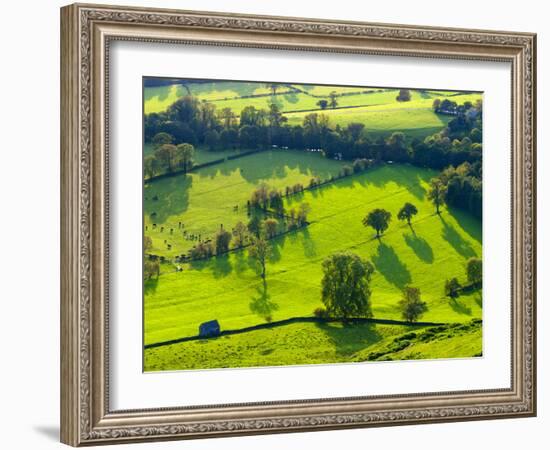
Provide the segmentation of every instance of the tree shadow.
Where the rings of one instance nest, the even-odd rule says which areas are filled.
[[[449,302],[450,305],[452,309],[456,312],[460,314],[471,316],[472,312],[471,308],[466,305],[455,299]]]
[[[477,292],[474,296],[474,299],[479,308],[482,308],[483,301],[482,300],[482,296],[481,292]]]
[[[410,272],[405,264],[400,260],[393,247],[389,246],[384,243],[380,242],[377,249],[377,253],[371,258],[375,266],[377,271],[390,283],[401,289],[412,281]]]
[[[293,92],[283,93],[284,99],[286,102],[294,104],[299,102],[299,98],[295,92]]]
[[[230,260],[229,255],[225,254],[225,255],[216,256],[211,259],[212,272],[215,278],[221,278],[227,276],[232,270],[232,266]]]
[[[434,256],[433,251],[430,245],[424,238],[417,236],[413,229],[412,235],[407,233],[403,235],[406,243],[413,251],[419,259],[427,263],[431,264],[434,260]]]
[[[481,225],[482,221],[476,218],[471,214],[464,211],[459,210],[455,208],[451,208],[447,207],[447,211],[449,215],[453,217],[460,225],[463,230],[471,237],[475,240],[480,243],[482,242],[482,227]]]
[[[171,216],[182,214],[188,209],[189,203],[189,191],[193,182],[193,176],[182,174],[176,176],[162,179],[147,183],[143,205],[144,215],[151,217],[151,222],[160,225],[164,223]]]
[[[392,170],[394,173],[391,179],[393,181],[397,184],[404,187],[415,197],[419,200],[424,200],[426,193],[426,189],[422,186],[422,182],[427,182],[426,178],[417,173],[413,174],[409,166],[403,165],[393,165]]]
[[[152,294],[155,293],[158,286],[158,278],[154,278],[144,281],[143,288],[144,295]]]
[[[444,227],[442,236],[455,250],[458,253],[465,258],[476,256],[476,253],[472,247],[457,231],[453,226],[447,223],[440,214],[440,219]]]
[[[234,268],[237,274],[240,274],[244,272],[248,267],[247,260],[246,262],[245,254],[243,250],[242,250],[235,252],[235,259]]]
[[[271,264],[272,263],[278,262],[281,258],[281,254],[280,247],[277,242],[277,239],[272,239],[269,241],[270,245],[270,251],[268,256],[268,260]]]
[[[306,227],[301,230],[301,233],[303,238],[302,243],[303,241],[304,255],[308,258],[313,258],[317,255],[317,251],[315,242],[314,241],[311,237],[309,231],[307,227]]]
[[[382,335],[378,331],[375,324],[364,324],[342,323],[335,322],[331,323],[316,323],[316,326],[326,334],[334,346],[337,354],[342,356],[349,357],[361,350],[373,345],[383,339]]]
[[[249,305],[250,310],[255,314],[263,318],[266,318],[279,308],[279,305],[271,300],[271,296],[268,292],[267,282],[264,278],[262,285],[256,288],[256,295],[252,296],[251,301]]]

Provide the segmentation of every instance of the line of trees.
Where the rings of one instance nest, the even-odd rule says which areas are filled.
[[[177,145],[173,144],[174,140],[172,136],[166,133],[162,132],[155,135],[154,144],[154,152],[144,158],[144,169],[145,177],[149,179],[159,174],[170,173],[177,171],[182,171],[186,173],[191,170],[194,164],[194,158],[195,150],[194,146],[188,143],[181,143]]]
[[[343,159],[352,161],[361,158],[406,162],[439,169],[467,161],[472,163],[480,159],[481,147],[481,101],[473,105],[469,102],[455,107],[456,115],[445,129],[424,140],[410,139],[403,133],[397,132],[386,138],[372,136],[362,123],[351,123],[344,127],[332,125],[327,114],[314,112],[305,115],[301,125],[287,125],[287,119],[275,103],[270,103],[267,109],[259,109],[253,106],[246,106],[238,116],[229,108],[217,109],[214,103],[199,100],[192,96],[185,96],[176,101],[166,112],[145,115],[144,131],[146,142],[152,142],[157,134],[163,132],[172,136],[174,143],[188,143],[194,145],[203,145],[212,150],[245,148],[250,149],[266,147],[274,145],[298,149],[323,148],[329,158],[341,154]],[[319,105],[321,109],[337,106],[336,96],[329,96],[326,104]],[[401,90],[399,97],[405,102],[407,90]],[[450,101],[446,99],[439,103],[445,105]]]

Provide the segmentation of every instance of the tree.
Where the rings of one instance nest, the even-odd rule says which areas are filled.
[[[208,148],[211,152],[212,151],[216,150],[219,146],[220,142],[220,138],[219,133],[215,130],[207,130],[204,136],[204,143]]]
[[[279,85],[276,83],[268,83],[264,86],[266,86],[266,88],[270,89],[273,96],[277,95],[276,94],[277,89],[278,91]]]
[[[215,236],[215,246],[216,254],[220,254],[224,253],[228,251],[232,236],[230,232],[227,231],[222,228],[219,229]]]
[[[443,182],[438,178],[433,178],[430,182],[430,189],[428,193],[428,199],[432,201],[436,208],[436,213],[440,215],[440,207],[443,203],[445,199],[445,196],[447,189]]]
[[[459,296],[459,292],[461,288],[461,286],[457,278],[455,276],[454,278],[446,280],[445,285],[444,291],[446,296],[450,297],[453,301],[454,300]]]
[[[272,218],[268,218],[263,221],[263,229],[265,234],[268,239],[272,238],[277,234],[278,222],[276,219]]]
[[[165,132],[159,132],[154,136],[152,140],[153,144],[155,144],[155,148],[160,146],[164,144],[173,144],[174,142],[174,137],[171,135]]]
[[[348,134],[352,141],[353,142],[354,142],[358,141],[365,128],[365,124],[358,122],[352,122],[347,125],[346,130]]]
[[[337,93],[334,91],[332,91],[329,95],[329,103],[331,108],[334,109],[336,108],[338,103],[337,102],[336,97],[337,99]]]
[[[434,99],[432,106],[433,110],[437,113],[441,105],[441,100],[437,98],[438,99]]]
[[[282,195],[280,191],[274,189],[269,192],[269,206],[275,211],[281,215],[284,211],[284,204]]]
[[[237,147],[238,143],[239,136],[238,135],[238,131],[234,129],[224,129],[220,134],[220,144],[223,149],[229,149]]]
[[[144,159],[144,172],[147,178],[151,178],[155,176],[155,174],[159,171],[160,167],[159,166],[159,162],[155,156],[153,155],[147,155]]]
[[[184,142],[189,143],[193,145],[197,145],[197,135],[195,131],[191,128],[190,124],[182,122],[176,121],[166,121],[161,124],[160,129],[162,132],[166,132],[174,137],[174,143],[180,143]]]
[[[308,215],[311,210],[309,203],[305,202],[299,205],[296,215],[296,218],[299,224],[302,225],[306,224],[307,222]]]
[[[164,144],[155,149],[154,156],[158,162],[160,166],[166,168],[167,172],[172,172],[174,168],[175,163],[176,147],[172,144]]]
[[[235,248],[239,248],[245,245],[248,235],[248,229],[243,222],[239,221],[235,226],[232,231],[233,235],[233,244]]]
[[[175,101],[169,108],[168,111],[168,115],[170,116],[171,120],[189,124],[195,119],[197,118],[199,110],[199,101],[195,96],[187,95]]]
[[[258,206],[265,209],[267,208],[270,197],[268,187],[265,183],[262,183],[254,190],[251,196],[250,201],[251,206]]]
[[[260,236],[255,236],[252,238],[252,242],[249,248],[249,256],[257,262],[260,267],[260,274],[261,278],[265,280],[266,276],[266,264],[270,249],[270,244],[264,237]]]
[[[144,236],[144,242],[143,247],[144,253],[146,253],[150,251],[152,247],[152,240],[150,236]]]
[[[403,319],[408,322],[416,322],[420,318],[423,313],[427,311],[427,304],[421,300],[420,293],[420,289],[410,286],[405,286],[403,290],[403,298],[399,302],[399,307],[401,311]]]
[[[323,276],[321,284],[322,290],[322,300],[329,315],[343,318],[358,317],[372,317],[370,301],[371,292],[369,287],[371,276],[374,271],[373,265],[368,261],[361,258],[355,254],[347,252],[333,254],[325,259],[322,264]]]
[[[240,127],[249,126],[258,127],[265,126],[265,120],[267,116],[266,112],[261,109],[257,109],[253,106],[247,106],[242,109],[240,116]]]
[[[379,238],[382,233],[387,229],[391,220],[391,213],[383,209],[377,208],[368,213],[363,219],[362,222],[365,227],[369,226],[376,230],[376,237]]]
[[[193,158],[195,150],[192,144],[182,143],[184,144],[179,144],[176,148],[176,156],[178,163],[183,169],[186,174],[192,167],[193,165]]]
[[[144,270],[143,272],[144,280],[150,280],[154,275],[157,279],[158,278],[160,274],[160,263],[158,258],[146,258],[144,262]]]
[[[324,99],[322,99],[318,101],[317,104],[320,108],[321,109],[326,109],[328,105],[328,101]]]
[[[396,98],[397,101],[402,101],[402,102],[411,100],[411,95],[409,90],[407,89],[400,89],[399,94]]]
[[[468,281],[473,285],[480,285],[482,282],[482,278],[483,274],[482,269],[482,260],[475,257],[471,257],[467,262],[466,270],[467,274]]]
[[[239,139],[241,147],[253,149],[258,148],[262,144],[261,139],[261,128],[257,126],[253,125],[245,125],[240,128],[239,133]]]
[[[411,225],[411,221],[412,217],[418,213],[417,207],[412,204],[407,202],[404,205],[399,211],[396,217],[400,220],[406,220],[409,226]]]
[[[261,232],[261,221],[260,217],[256,214],[253,214],[247,226],[248,229],[250,233],[254,236],[259,237]]]
[[[189,250],[189,257],[192,259],[202,259],[212,257],[215,252],[214,245],[210,242],[199,242],[196,246]]]
[[[235,126],[236,126],[237,121],[237,117],[230,107],[226,107],[221,110],[218,114],[219,118],[222,122],[223,127],[227,130]]]

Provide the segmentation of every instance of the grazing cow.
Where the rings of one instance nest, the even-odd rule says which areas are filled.
[[[173,230],[174,231],[171,227],[170,232],[170,234],[173,234]]]
[[[153,228],[155,229],[157,226],[157,224],[153,223]]]
[[[160,232],[161,230],[161,234],[164,230],[164,227],[161,227]]]

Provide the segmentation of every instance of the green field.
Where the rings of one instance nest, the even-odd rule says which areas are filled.
[[[217,319],[222,331],[275,323],[274,327],[145,349],[144,364],[145,371],[371,361],[397,359],[423,359],[479,356],[482,352],[481,327],[482,307],[481,291],[469,289],[453,301],[444,295],[444,280],[455,277],[467,285],[465,265],[469,258],[482,256],[482,223],[469,213],[444,207],[438,216],[428,196],[429,183],[439,172],[410,165],[383,163],[358,174],[337,178],[348,161],[329,160],[319,152],[272,147],[230,160],[239,150],[211,151],[197,145],[193,158],[195,166],[224,159],[208,167],[195,167],[190,173],[158,178],[144,183],[144,233],[153,243],[147,253],[161,257],[160,276],[144,282],[144,345],[198,336],[200,324]],[[191,94],[203,102],[212,102],[218,111],[229,107],[237,117],[245,106],[267,109],[274,102],[291,125],[302,125],[305,115],[316,112],[328,115],[331,129],[358,122],[364,124],[369,136],[387,136],[396,131],[405,132],[408,141],[442,131],[454,116],[434,113],[433,100],[448,98],[460,104],[481,100],[481,94],[452,91],[410,90],[411,101],[397,102],[398,89],[280,84],[274,94],[266,83],[219,81],[202,83],[184,80],[179,84],[144,89],[144,113],[164,112],[180,97]],[[323,306],[321,299],[322,262],[332,254],[344,251],[355,253],[373,264],[371,307],[375,319],[403,320],[398,305],[405,285],[417,286],[429,310],[419,320],[443,325],[426,326],[303,322],[278,326],[277,321],[313,316],[314,310]],[[264,283],[246,247],[222,255],[183,263],[181,258],[200,242],[211,240],[220,229],[232,230],[238,222],[249,222],[247,203],[253,191],[261,184],[282,191],[298,183],[308,186],[313,177],[331,181],[321,187],[283,198],[286,212],[304,203],[309,204],[308,226],[271,239]],[[379,240],[372,229],[363,227],[362,220],[374,208],[387,209],[393,216],[389,227]],[[397,220],[397,212],[408,201],[419,209],[410,226]],[[328,99],[332,91],[337,93],[337,109],[320,109],[318,101]],[[144,155],[155,152],[152,143],[145,143]]]
[[[287,203],[306,201],[311,205],[310,224],[306,229],[273,239],[273,251],[267,266],[267,281],[265,289],[245,250],[203,261],[182,265],[182,272],[175,272],[175,264],[163,264],[161,277],[145,284],[145,344],[197,335],[200,322],[217,319],[222,329],[235,329],[263,323],[268,316],[275,321],[298,316],[311,316],[314,309],[322,305],[320,299],[321,263],[325,257],[339,250],[349,250],[371,260],[376,269],[372,281],[372,307],[375,318],[401,319],[396,307],[403,286],[410,283],[420,288],[429,308],[422,320],[435,322],[458,323],[481,317],[481,296],[479,292],[462,295],[455,303],[443,296],[443,281],[453,275],[465,282],[465,262],[470,256],[481,256],[481,223],[464,212],[444,210],[441,216],[435,215],[433,206],[426,197],[427,183],[436,172],[404,165],[385,165],[360,174],[342,179],[319,189],[305,193]],[[317,154],[293,151],[271,151],[241,158],[189,174],[152,182],[146,189],[146,198],[156,192],[157,232],[145,232],[153,238],[155,251],[168,257],[181,253],[191,244],[176,233],[170,237],[168,228],[181,220],[191,230],[209,235],[222,223],[227,228],[244,219],[245,210],[233,211],[233,206],[244,202],[254,187],[263,182],[278,188],[318,175],[324,178],[340,169],[342,163],[325,159]],[[372,230],[363,227],[360,220],[369,210],[382,206],[393,214],[394,220],[380,241],[375,238]],[[398,209],[407,201],[417,204],[419,212],[410,228],[394,219]],[[210,352],[211,358],[203,367],[217,367],[225,356]],[[149,368],[164,366],[158,359],[159,349],[145,351],[146,355],[155,353],[155,363]],[[242,364],[247,363],[260,355],[248,355]],[[152,202],[146,200],[145,209],[149,213]],[[163,239],[172,244],[172,250],[167,250]],[[161,223],[166,227],[163,234],[158,231]],[[194,348],[198,343],[178,344]],[[189,366],[184,362],[180,368],[190,368],[194,363]],[[260,340],[265,333],[257,332]],[[446,355],[443,347],[441,357]]]
[[[187,176],[178,176],[155,181],[145,185],[144,206],[146,231],[153,241],[152,253],[172,257],[185,253],[197,242],[185,240],[178,222],[182,222],[186,231],[192,234],[201,234],[201,238],[207,239],[212,237],[222,223],[226,229],[230,229],[239,221],[247,222],[246,203],[255,187],[264,182],[275,188],[283,189],[288,185],[298,183],[307,184],[314,174],[324,179],[338,173],[344,163],[329,160],[316,153],[287,150],[266,151],[195,171]],[[153,223],[158,226],[153,230]],[[170,235],[170,228],[175,231]],[[233,209],[238,205],[238,211]],[[163,226],[165,231],[160,231]]]
[[[145,365],[150,371],[169,370],[177,370],[185,367],[189,369],[266,366],[273,366],[297,364],[324,364],[328,363],[422,359],[439,358],[443,353],[447,358],[456,357],[469,357],[482,354],[481,325],[475,322],[458,325],[433,327],[414,327],[391,325],[359,325],[347,326],[339,323],[323,324],[294,324],[283,327],[256,331],[204,341],[198,341],[176,344],[147,350],[145,356]]]
[[[465,93],[449,91],[411,91],[411,101],[401,102],[395,100],[400,90],[362,87],[342,87],[303,85],[280,85],[275,95],[262,83],[250,83],[222,81],[203,83],[187,83],[166,86],[145,88],[145,113],[166,111],[171,104],[184,95],[192,94],[200,100],[213,103],[218,111],[229,107],[237,117],[246,106],[253,106],[258,109],[268,109],[270,103],[275,103],[287,118],[289,125],[302,125],[305,115],[315,112],[326,114],[329,118],[331,126],[345,126],[354,122],[363,123],[368,131],[374,135],[387,135],[395,131],[405,132],[411,137],[423,138],[441,130],[453,116],[437,114],[432,109],[433,99],[449,98],[460,104],[469,101],[474,102],[482,97],[480,93]],[[338,93],[336,109],[320,109],[318,102],[322,99],[328,100],[331,92]]]

